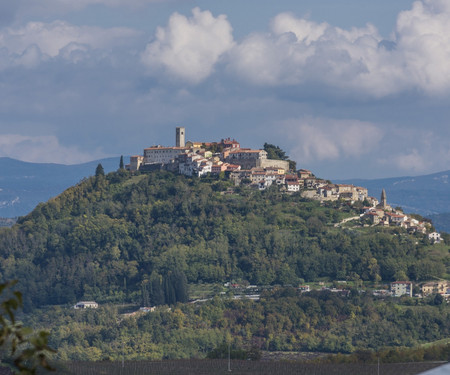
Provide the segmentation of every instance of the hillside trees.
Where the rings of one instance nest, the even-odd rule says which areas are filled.
[[[186,300],[186,283],[215,283],[242,279],[254,284],[296,285],[301,279],[309,282],[321,278],[372,281],[393,281],[402,273],[413,280],[422,280],[434,276],[439,277],[447,271],[442,263],[427,256],[419,239],[403,233],[395,236],[387,230],[346,231],[330,226],[349,213],[302,199],[299,195],[283,195],[277,192],[257,192],[243,188],[239,194],[223,195],[213,188],[213,182],[180,176],[167,172],[154,172],[144,175],[131,176],[127,171],[122,171],[90,178],[71,188],[18,220],[18,224],[10,229],[0,229],[0,273],[3,278],[20,278],[21,288],[28,291],[23,304],[26,310],[42,305],[72,303],[87,298],[102,301],[147,301],[152,305]]]
[[[354,292],[348,298],[325,291],[299,294],[294,288],[276,287],[263,292],[259,301],[230,299],[217,297],[200,304],[178,304],[169,309],[163,305],[154,312],[137,314],[133,317],[120,316],[120,323],[117,323],[118,312],[115,306],[102,306],[95,310],[84,311],[54,307],[37,310],[33,316],[33,323],[51,330],[50,340],[51,346],[58,347],[60,358],[84,360],[91,359],[94,352],[97,358],[119,359],[123,350],[129,359],[155,359],[205,357],[207,353],[221,347],[224,342],[230,342],[233,348],[290,351],[311,351],[351,353],[357,350],[378,350],[382,348],[416,347],[421,344],[446,338],[450,333],[450,316],[448,310],[436,305],[400,306],[389,299],[385,300]]]

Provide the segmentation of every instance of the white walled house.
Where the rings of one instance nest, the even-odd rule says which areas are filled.
[[[412,295],[413,283],[409,281],[397,281],[391,283],[391,292],[394,297],[399,297],[403,295],[407,295],[411,297],[412,297]]]
[[[94,308],[98,308],[98,304],[94,301],[81,301],[72,307],[75,309],[79,309]]]
[[[297,182],[291,181],[287,181],[286,183],[286,187],[288,192],[299,192],[300,190],[300,184]]]
[[[433,243],[440,243],[442,240],[440,233],[436,232],[433,232],[428,234],[428,239]]]

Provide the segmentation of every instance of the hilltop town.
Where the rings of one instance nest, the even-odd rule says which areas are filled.
[[[293,170],[288,160],[272,159],[268,158],[268,153],[263,149],[243,148],[237,140],[229,138],[222,139],[218,142],[202,142],[186,141],[186,129],[182,127],[176,127],[175,146],[165,146],[157,145],[143,149],[143,155],[130,156],[130,162],[126,167],[130,172],[160,170],[166,170],[188,176],[202,177],[208,175],[221,175],[233,181],[236,187],[243,184],[257,190],[263,191],[274,185],[287,194],[298,193],[303,197],[324,202],[343,201],[353,204],[357,203],[360,207],[360,216],[349,219],[357,220],[363,225],[398,226],[404,228],[411,233],[417,232],[427,234],[431,242],[438,243],[442,241],[439,233],[430,231],[431,224],[427,222],[418,220],[403,213],[400,208],[393,208],[388,204],[387,195],[384,189],[381,193],[381,199],[369,196],[367,188],[346,184],[334,184],[329,181],[317,177],[310,171],[306,169]]]

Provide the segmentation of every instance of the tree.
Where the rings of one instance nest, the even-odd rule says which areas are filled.
[[[11,368],[17,371],[21,374],[36,374],[37,369],[40,367],[47,370],[53,370],[47,360],[47,353],[54,352],[48,345],[48,333],[44,331],[33,333],[31,329],[24,327],[15,320],[16,311],[22,307],[22,294],[17,291],[9,291],[17,282],[12,281],[0,284],[0,296],[6,291],[10,295],[0,302],[0,347],[6,350],[12,361]]]
[[[264,143],[264,150],[268,153],[267,157],[270,159],[281,160],[286,160],[289,158],[288,157],[284,151],[278,146],[276,146],[272,144]]]
[[[103,166],[99,163],[97,167],[96,168],[95,175],[96,177],[103,176],[105,175],[104,171]]]
[[[437,305],[438,306],[443,304],[444,302],[444,298],[441,294],[437,293],[434,298],[433,301],[434,305]]]
[[[124,165],[123,156],[122,154],[120,158],[119,168],[120,170],[124,169]]]
[[[289,169],[295,171],[296,169],[296,162],[292,160],[289,159],[289,158],[283,150],[278,146],[272,144],[264,143],[263,149],[266,151],[268,155],[266,156],[270,159],[279,160],[287,160],[289,163]]]

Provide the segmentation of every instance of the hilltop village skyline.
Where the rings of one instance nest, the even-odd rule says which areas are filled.
[[[368,188],[346,184],[335,184],[328,180],[316,177],[309,169],[296,169],[296,163],[289,160],[282,150],[276,146],[265,143],[265,147],[279,150],[278,159],[270,158],[266,149],[257,149],[245,148],[234,138],[227,138],[211,142],[186,141],[186,127],[175,127],[175,146],[154,145],[143,150],[143,155],[135,155],[130,157],[130,163],[125,166],[128,171],[135,172],[140,171],[165,170],[191,177],[200,177],[208,175],[220,175],[233,181],[235,186],[246,185],[256,190],[263,191],[274,185],[287,194],[300,193],[302,197],[323,202],[343,201],[353,204],[360,204],[360,216],[352,219],[357,219],[366,225],[397,226],[407,229],[411,233],[418,232],[428,234],[430,241],[438,244],[441,240],[439,233],[431,231],[431,224],[406,215],[400,207],[394,208],[388,204],[386,190],[382,190],[380,200],[368,195]]]

